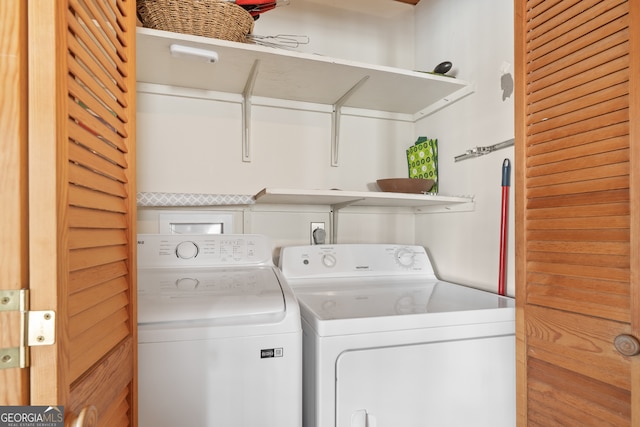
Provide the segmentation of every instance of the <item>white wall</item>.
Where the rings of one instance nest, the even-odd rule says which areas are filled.
[[[444,194],[475,196],[475,212],[465,213],[419,215],[416,222],[417,242],[428,247],[441,277],[453,281],[468,284],[493,291],[497,290],[499,264],[499,237],[501,209],[501,177],[503,161],[506,157],[513,163],[513,148],[506,148],[481,157],[454,162],[454,157],[476,146],[488,146],[513,138],[514,132],[514,95],[502,92],[501,83],[504,72],[513,74],[513,5],[511,0],[421,0],[416,9],[416,67],[429,68],[447,59],[454,64],[452,74],[475,85],[475,93],[439,112],[418,122],[416,128],[417,134],[437,138],[439,143],[439,160],[440,192]],[[507,293],[512,296],[515,290],[514,267],[514,194],[512,186],[510,193],[508,243]]]
[[[138,192],[206,193],[217,194],[255,194],[265,187],[320,189],[366,190],[379,178],[392,177],[406,174],[406,160],[403,147],[413,141],[413,123],[343,115],[341,120],[340,167],[330,167],[331,141],[331,118],[329,113],[302,111],[290,109],[254,106],[252,110],[251,139],[252,162],[242,162],[241,108],[239,104],[203,99],[139,92],[137,117],[138,129]]]

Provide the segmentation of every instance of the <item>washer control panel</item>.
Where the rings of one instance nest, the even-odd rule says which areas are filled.
[[[271,244],[268,238],[262,235],[238,234],[186,235],[182,234],[139,234],[137,241],[139,268],[200,266],[206,267],[242,265],[273,265]]]
[[[385,275],[406,274],[434,275],[433,269],[424,247],[412,245],[368,244],[339,244],[331,245],[293,246],[283,248],[280,257],[280,268],[287,279],[333,277],[381,276]]]

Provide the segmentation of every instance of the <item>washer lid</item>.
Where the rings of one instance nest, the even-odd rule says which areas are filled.
[[[139,324],[204,320],[277,314],[285,311],[284,295],[273,267],[253,267],[241,268],[142,269],[138,270],[138,320]]]

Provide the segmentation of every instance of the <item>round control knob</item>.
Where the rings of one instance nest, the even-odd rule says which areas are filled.
[[[414,255],[413,251],[408,248],[401,248],[396,251],[395,256],[396,262],[401,266],[406,268],[411,267],[414,263]]]
[[[622,334],[617,336],[614,340],[614,345],[617,351],[624,356],[634,356],[640,354],[640,343],[638,339],[634,336],[625,334]]]
[[[176,247],[175,252],[177,257],[183,259],[189,259],[194,258],[199,254],[199,249],[195,242],[191,241],[185,241],[180,243]]]
[[[322,256],[322,264],[326,267],[331,268],[335,266],[337,262],[336,257],[332,254],[326,254]]]
[[[199,283],[198,279],[194,278],[186,277],[185,278],[181,278],[177,280],[176,281],[176,287],[181,290],[192,290],[196,289]]]

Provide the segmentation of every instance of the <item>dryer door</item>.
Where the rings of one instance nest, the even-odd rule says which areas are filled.
[[[346,351],[337,360],[336,395],[337,427],[384,427],[389,426],[422,427],[426,425],[445,426],[510,427],[515,424],[515,340],[512,336],[504,336],[429,342],[413,345]]]

